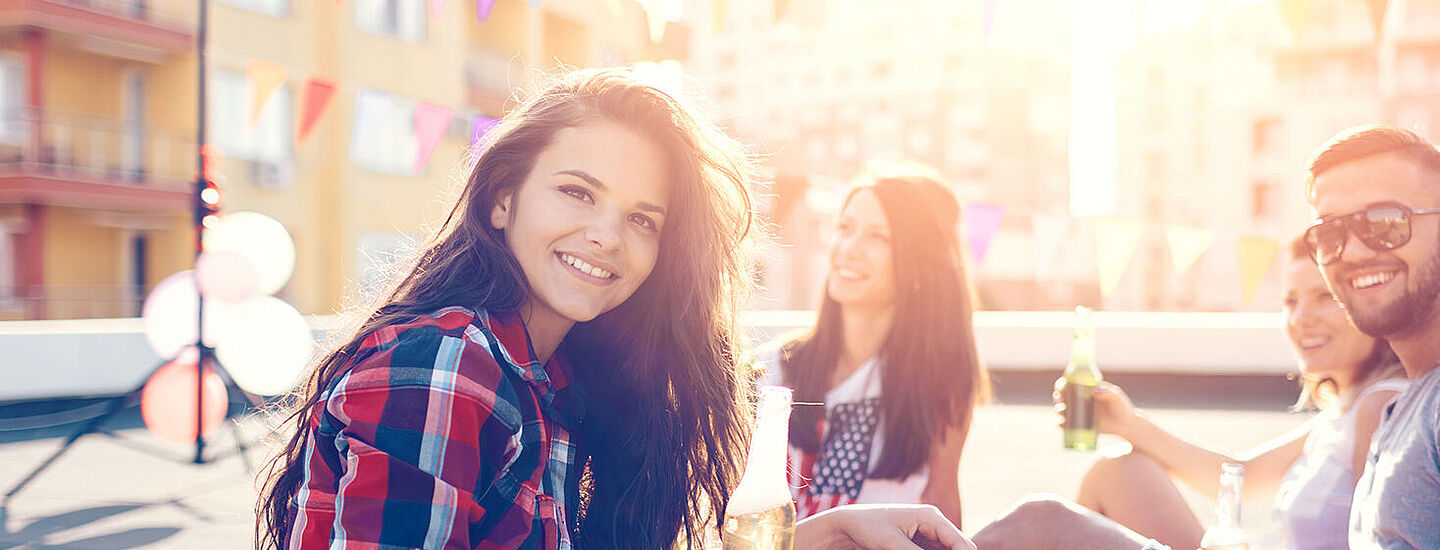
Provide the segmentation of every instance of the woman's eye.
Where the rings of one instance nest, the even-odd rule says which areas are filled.
[[[581,187],[570,185],[560,187],[560,191],[572,197],[589,203],[593,203],[593,197],[589,191]]]
[[[637,225],[652,231],[658,230],[658,226],[654,220],[644,215],[635,214],[631,216],[631,221]]]

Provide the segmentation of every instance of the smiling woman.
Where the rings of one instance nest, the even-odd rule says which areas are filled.
[[[675,98],[621,70],[570,73],[507,116],[479,157],[447,221],[342,343],[321,360],[298,395],[290,440],[272,464],[260,504],[260,546],[298,548],[348,546],[439,547],[659,548],[681,538],[697,548],[707,518],[719,518],[735,480],[746,431],[742,405],[749,402],[748,387],[737,384],[736,313],[748,281],[743,259],[751,215],[745,188],[750,166],[738,147]]]

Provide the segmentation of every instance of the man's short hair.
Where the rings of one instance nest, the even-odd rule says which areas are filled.
[[[1351,128],[1338,134],[1322,145],[1312,158],[1308,166],[1305,190],[1307,198],[1312,201],[1315,197],[1314,180],[1325,172],[1341,164],[1380,154],[1400,154],[1410,159],[1436,175],[1440,175],[1440,152],[1434,144],[1410,130],[1384,125],[1369,125]]]

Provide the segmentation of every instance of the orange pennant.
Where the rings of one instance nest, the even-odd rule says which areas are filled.
[[[1252,301],[1261,283],[1270,269],[1279,250],[1279,243],[1272,239],[1254,236],[1241,236],[1237,244],[1242,288],[1242,295],[1243,303],[1248,306]]]
[[[287,70],[285,66],[261,60],[251,60],[247,65],[246,72],[251,92],[251,106],[249,114],[249,125],[252,127],[257,123],[264,108],[275,92],[285,81],[287,76]]]
[[[318,120],[328,106],[335,91],[335,85],[331,82],[313,76],[307,81],[302,102],[302,108],[296,143],[303,144],[312,132]]]
[[[1375,42],[1378,44],[1382,41],[1383,37],[1384,22],[1388,6],[1388,0],[1367,0],[1366,2],[1374,33]]]
[[[1304,28],[1309,9],[1311,4],[1311,0],[1282,0],[1282,5],[1285,19],[1291,33],[1292,41],[1298,43]]]
[[[715,34],[718,35],[722,34],[725,26],[728,4],[728,0],[712,0],[712,21]]]

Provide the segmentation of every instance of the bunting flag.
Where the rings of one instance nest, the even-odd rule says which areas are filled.
[[[1095,232],[1099,281],[1102,296],[1108,296],[1115,290],[1126,268],[1141,234],[1142,227],[1139,222],[1109,218],[1102,218],[1095,221]]]
[[[1388,0],[1366,0],[1368,11],[1374,31],[1374,39],[1376,44],[1382,43],[1383,35],[1384,23],[1388,6]]]
[[[1282,0],[1282,6],[1286,23],[1290,30],[1293,42],[1299,42],[1302,33],[1305,25],[1311,3],[1311,0]]]
[[[714,29],[714,33],[718,35],[722,34],[725,26],[726,18],[726,14],[728,6],[728,0],[711,0],[712,12],[712,22]]]
[[[532,9],[538,9],[541,4],[543,0],[529,0],[529,4]]]
[[[444,8],[445,0],[428,0],[428,11],[431,18],[439,18],[442,16]]]
[[[1174,270],[1177,275],[1186,273],[1209,247],[1215,238],[1214,232],[1210,230],[1172,226],[1166,228],[1165,232]]]
[[[1242,295],[1243,303],[1248,306],[1252,301],[1261,283],[1268,272],[1279,250],[1279,243],[1272,239],[1261,237],[1245,235],[1240,237],[1237,244],[1242,288]]]
[[[774,0],[773,11],[773,21],[778,22],[787,14],[790,3],[790,0]]]
[[[1034,244],[1034,255],[1035,279],[1040,280],[1048,278],[1052,272],[1068,233],[1070,222],[1069,217],[1045,214],[1037,214],[1032,217],[1032,225]]]
[[[247,63],[246,72],[249,81],[251,93],[251,106],[249,114],[249,125],[253,128],[257,123],[264,108],[277,89],[286,81],[287,71],[285,66],[265,61],[252,59]]]
[[[443,137],[453,116],[453,111],[450,107],[424,102],[420,102],[415,105],[414,120],[414,132],[418,145],[412,171],[416,173],[420,173]]]
[[[477,0],[476,7],[477,22],[483,23],[487,20],[497,0]]]
[[[614,18],[619,19],[621,18],[623,14],[621,0],[605,0],[605,3],[608,9]]]
[[[482,114],[477,114],[472,118],[471,125],[471,132],[469,145],[473,149],[493,128],[499,124],[500,119]]]
[[[305,87],[300,121],[296,141],[297,145],[303,144],[312,132],[317,122],[328,106],[335,92],[335,84],[323,79],[312,77],[307,82]]]
[[[977,266],[983,264],[988,248],[998,231],[1004,218],[1004,209],[1002,205],[986,203],[968,203],[962,209],[971,255]]]
[[[663,0],[642,0],[642,7],[646,17],[649,37],[652,44],[659,44],[663,40],[666,29],[667,21],[662,11],[663,7]]]
[[[981,0],[982,20],[982,28],[984,37],[988,38],[991,34],[996,16],[999,6],[999,0]]]

